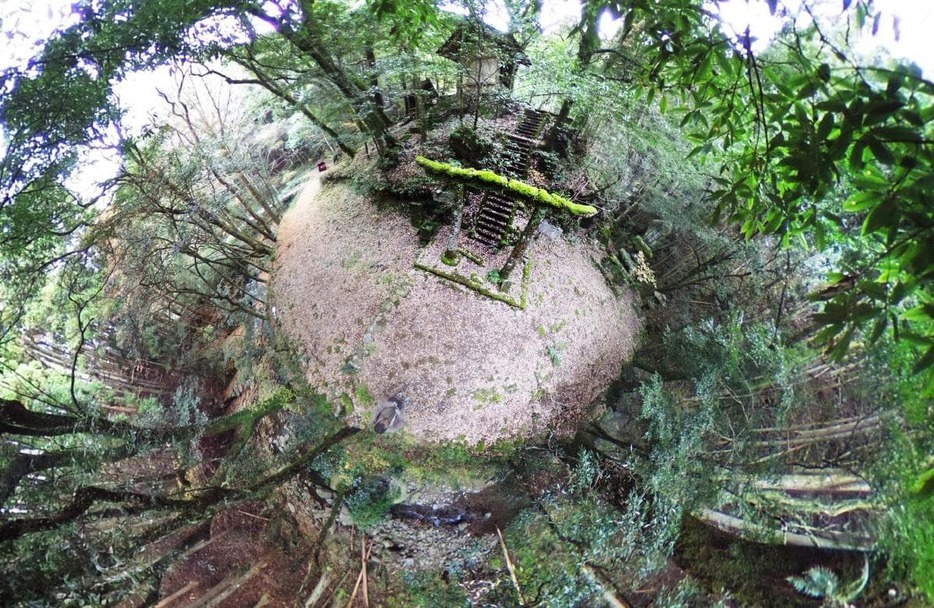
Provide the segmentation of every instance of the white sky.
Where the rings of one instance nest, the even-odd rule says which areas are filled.
[[[927,78],[934,78],[934,46],[928,39],[934,31],[934,0],[874,0],[876,6],[883,14],[877,35],[866,39],[858,50],[871,52],[873,48],[884,48],[894,57],[908,59],[918,64]],[[12,66],[25,67],[26,63],[41,47],[41,42],[57,29],[65,27],[74,21],[70,0],[0,0],[0,69]],[[117,89],[117,94],[129,111],[126,122],[131,128],[138,129],[145,125],[152,107],[157,104],[156,87],[164,89],[172,85],[166,69],[154,73],[130,75]],[[745,31],[747,24],[762,46],[779,30],[780,21],[769,14],[765,0],[724,0],[719,3],[719,10],[724,20],[738,33]],[[563,25],[574,23],[580,14],[580,0],[545,0],[540,21],[546,32],[555,32]],[[505,13],[500,0],[492,0],[487,19],[492,25],[502,27],[505,23]],[[843,11],[841,0],[824,0],[819,14],[832,20]],[[604,14],[600,29],[608,37],[619,25]],[[108,176],[107,161],[98,161],[99,167],[86,173]],[[800,0],[783,0],[780,4],[790,7],[791,12],[796,12]],[[898,16],[898,40],[895,35],[893,16]],[[4,144],[0,134],[0,150]]]
[[[48,37],[55,29],[67,26],[75,19],[71,9],[71,0],[0,0],[0,69],[12,65],[22,65],[41,47],[41,40]],[[934,76],[934,47],[928,39],[934,29],[934,0],[874,0],[874,6],[884,14],[877,35],[867,40],[867,48],[882,47],[894,56],[913,60],[922,67],[929,78]],[[773,36],[780,26],[778,20],[769,15],[766,0],[721,0],[719,10],[725,21],[729,22],[738,33],[744,31],[747,23],[751,25],[752,33],[764,42]],[[580,14],[580,0],[545,0],[540,21],[546,32],[557,30],[562,25],[573,23]],[[506,19],[501,0],[491,0],[488,20],[495,25],[503,25]],[[824,7],[821,12],[831,17],[842,12],[842,0],[823,0]],[[618,24],[614,24],[607,14],[603,16],[602,25],[603,32],[611,33]],[[783,0],[780,4],[797,12],[798,0]],[[900,35],[896,41],[892,16],[898,16],[898,28]]]

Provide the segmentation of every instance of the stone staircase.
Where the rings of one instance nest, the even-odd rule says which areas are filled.
[[[506,169],[507,174],[518,179],[525,179],[528,175],[528,170],[530,166],[532,151],[538,143],[538,139],[546,119],[546,114],[536,110],[526,109],[514,133],[507,135],[506,148],[509,154],[510,162]]]
[[[530,140],[537,140],[545,123],[546,117],[546,113],[536,110],[528,109],[524,111],[522,119],[516,129],[515,134]]]
[[[475,239],[490,247],[499,247],[510,229],[517,204],[514,200],[490,193],[486,193],[481,201],[479,210],[475,219],[472,235]]]
[[[490,247],[500,247],[511,228],[517,205],[517,201],[487,192],[481,201],[471,233],[472,237]],[[535,110],[526,109],[515,131],[507,136],[506,148],[510,159],[505,171],[507,176],[522,180],[527,178],[531,162],[532,152],[538,144],[538,137],[542,130],[546,119],[546,114]]]

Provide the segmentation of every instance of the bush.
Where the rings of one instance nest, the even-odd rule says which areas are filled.
[[[374,526],[383,520],[389,509],[400,496],[399,490],[393,487],[388,479],[383,477],[370,477],[356,479],[346,502],[354,523],[358,527],[365,530]]]

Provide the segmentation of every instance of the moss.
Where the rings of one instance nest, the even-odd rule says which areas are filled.
[[[457,580],[443,577],[440,572],[410,571],[405,571],[402,576],[404,587],[400,594],[386,598],[388,608],[434,608],[438,606],[465,607],[472,605]]]
[[[522,287],[520,299],[520,308],[524,310],[527,305],[527,286],[530,278],[532,265],[531,258],[529,258],[526,262],[523,272],[522,283]]]
[[[390,508],[401,496],[401,491],[387,479],[382,477],[369,477],[356,480],[346,501],[347,506],[355,525],[361,529],[365,530],[377,524],[384,519]]]
[[[473,252],[469,250],[463,248],[459,248],[455,251],[461,255],[466,258],[478,265],[483,266],[484,262],[482,258]]]
[[[492,403],[495,404],[502,403],[504,399],[503,395],[498,392],[495,388],[490,388],[486,389],[477,389],[471,395],[480,407],[481,406]]]
[[[450,266],[457,266],[459,262],[460,255],[458,251],[447,250],[441,254],[440,259],[443,264]]]
[[[426,172],[435,176],[459,180],[478,187],[484,187],[507,192],[534,204],[543,204],[567,211],[575,215],[590,216],[597,214],[597,209],[589,205],[583,205],[518,180],[506,178],[491,171],[456,167],[450,164],[433,161],[421,156],[417,156],[416,161]]]
[[[520,309],[524,309],[526,305],[526,294],[525,283],[523,283],[522,292],[519,301],[495,291],[486,288],[482,286],[480,278],[475,275],[472,277],[467,277],[454,273],[448,273],[438,269],[418,263],[415,263],[415,267],[435,275],[465,286],[482,295]]]
[[[339,398],[340,408],[340,415],[345,416],[353,413],[354,408],[352,398],[346,393],[342,393]]]
[[[370,391],[366,385],[361,384],[356,387],[355,391],[358,402],[363,406],[367,406],[372,405],[375,401],[375,399]]]

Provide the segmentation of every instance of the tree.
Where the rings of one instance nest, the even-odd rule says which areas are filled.
[[[690,129],[697,142],[692,154],[724,154],[709,196],[719,213],[741,226],[744,235],[776,234],[786,246],[799,237],[821,249],[838,237],[863,250],[859,261],[854,259],[829,278],[837,286],[818,296],[826,302],[818,319],[825,328],[818,336],[840,357],[859,331],[874,341],[887,329],[919,344],[918,372],[934,366],[934,343],[931,336],[931,220],[927,189],[933,152],[928,117],[934,113],[934,86],[910,66],[885,67],[866,63],[846,47],[851,32],[862,31],[868,19],[879,25],[866,3],[848,3],[843,15],[852,26],[825,32],[825,23],[807,2],[802,6],[812,25],[802,29],[792,23],[768,52],[758,57],[752,50],[750,38],[730,39],[698,2],[635,3],[628,20],[642,23],[642,69],[632,72],[641,84],[667,97],[686,90],[682,126]],[[768,3],[774,14],[778,2]]]
[[[9,69],[0,76],[0,89],[4,94],[0,115],[7,144],[0,171],[0,209],[11,228],[4,244],[8,251],[27,248],[47,256],[62,237],[82,227],[81,207],[61,185],[81,149],[101,143],[109,129],[120,121],[111,88],[130,71],[154,67],[175,58],[216,57],[257,40],[255,23],[270,25],[293,52],[314,62],[324,79],[343,97],[363,130],[373,138],[381,152],[390,155],[396,143],[388,132],[389,120],[369,90],[369,81],[350,70],[334,56],[325,34],[333,4],[308,2],[283,5],[244,0],[183,2],[179,0],[164,0],[142,4],[121,1],[104,3],[83,2],[76,5],[80,20],[48,41],[40,54],[24,69]]]
[[[203,88],[184,87],[185,78],[181,76],[178,95],[162,94],[172,111],[168,120],[140,143],[126,142],[127,163],[116,181],[119,185],[114,204],[90,237],[107,251],[107,263],[116,269],[113,286],[120,284],[128,300],[139,287],[150,294],[149,299],[163,298],[170,313],[188,318],[203,305],[215,306],[231,314],[265,318],[265,279],[284,205],[277,191],[283,186],[273,173],[271,151],[284,144],[278,141],[265,143],[251,115],[242,111],[247,97],[235,98]]]

